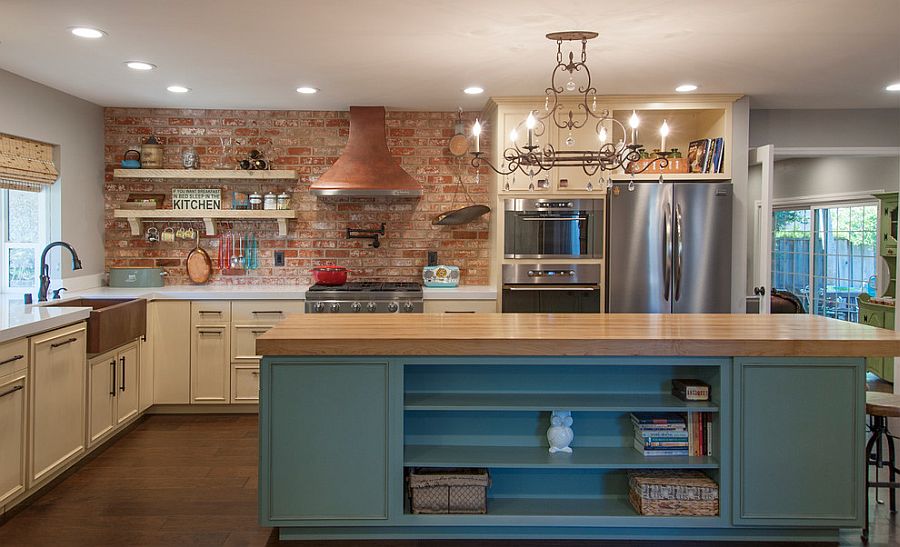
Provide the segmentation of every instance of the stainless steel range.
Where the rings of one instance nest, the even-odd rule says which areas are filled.
[[[352,282],[337,286],[314,285],[308,289],[305,295],[305,312],[310,313],[423,313],[423,294],[421,284],[414,282],[375,282]]]

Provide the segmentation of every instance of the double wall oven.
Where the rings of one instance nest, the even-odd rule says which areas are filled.
[[[503,264],[502,269],[502,313],[599,313],[601,309],[602,295],[600,283],[601,268],[599,264]]]

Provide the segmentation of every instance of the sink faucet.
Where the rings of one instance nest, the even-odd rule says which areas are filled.
[[[78,270],[82,269],[82,264],[74,248],[68,243],[61,241],[57,241],[49,244],[42,250],[40,265],[41,263],[40,288],[38,294],[38,302],[46,301],[49,289],[50,283],[49,267],[46,262],[46,256],[50,249],[57,246],[62,246],[69,250],[72,255],[72,266],[73,270]]]

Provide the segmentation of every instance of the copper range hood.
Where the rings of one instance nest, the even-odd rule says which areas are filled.
[[[342,154],[329,170],[310,185],[310,192],[317,196],[369,196],[418,197],[422,195],[422,186],[399,165],[391,155],[386,142],[385,111],[384,107],[350,107],[350,130],[348,142]]]

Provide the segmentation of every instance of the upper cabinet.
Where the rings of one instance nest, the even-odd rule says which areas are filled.
[[[549,118],[537,126],[532,143],[542,148],[549,144],[558,152],[597,151],[601,144],[601,128],[605,129],[603,136],[611,143],[632,143],[630,119],[634,112],[639,121],[634,138],[650,156],[635,163],[632,169],[639,170],[652,163],[644,172],[631,174],[622,168],[611,171],[586,172],[581,166],[556,167],[530,176],[520,171],[494,176],[497,193],[604,194],[609,180],[653,180],[663,176],[665,180],[721,181],[731,179],[733,104],[740,95],[696,95],[692,96],[598,96],[595,112],[609,111],[611,117],[603,122],[589,115],[585,121],[583,105],[576,101],[561,103],[561,118],[565,118],[571,108],[577,128],[558,128]],[[544,97],[492,98],[484,112],[487,130],[491,137],[489,149],[482,148],[496,168],[503,170],[505,166],[504,156],[515,142],[521,150],[528,142],[528,133],[525,121],[532,108],[543,114]],[[660,129],[664,122],[670,130],[665,141],[665,151],[678,150],[669,156],[669,165],[662,169],[659,162],[651,163],[654,151],[663,145]],[[485,166],[486,175],[494,174]],[[695,153],[690,154],[693,142]]]

